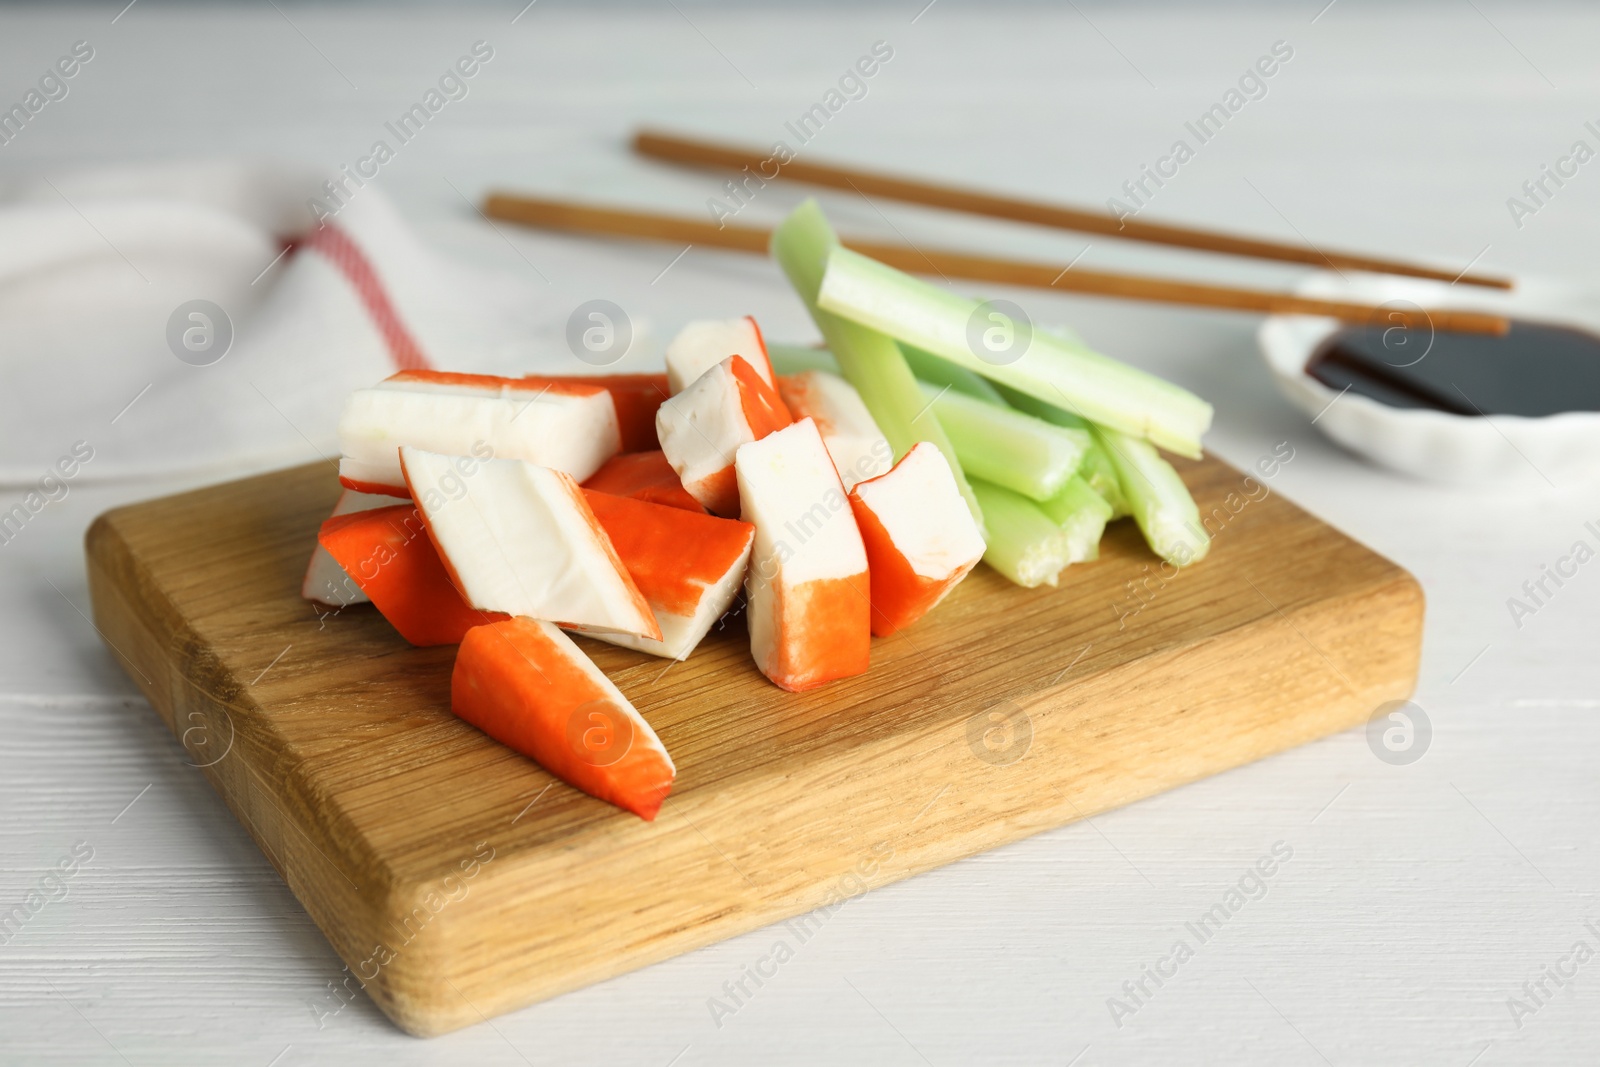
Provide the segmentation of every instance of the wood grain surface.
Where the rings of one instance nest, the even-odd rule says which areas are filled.
[[[110,511],[87,536],[94,615],[101,634],[349,966],[346,987],[365,990],[404,1029],[436,1035],[755,927],[833,905],[865,890],[1358,724],[1383,702],[1408,696],[1416,678],[1423,610],[1420,589],[1408,573],[1213,459],[1181,466],[1216,537],[1206,562],[1166,579],[1128,522],[1111,528],[1098,563],[1070,568],[1059,589],[1020,590],[982,567],[930,619],[874,647],[871,673],[798,696],[771,687],[751,665],[742,622],[730,622],[681,665],[579,639],[657,730],[679,767],[679,779],[657,822],[647,823],[575,791],[448,713],[451,648],[411,649],[366,605],[322,616],[297,594],[305,561],[339,488],[328,464],[313,465]]]

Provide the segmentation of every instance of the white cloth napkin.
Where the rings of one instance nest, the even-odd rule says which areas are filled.
[[[79,481],[252,469],[337,456],[334,427],[346,393],[410,365],[521,374],[554,363],[550,332],[527,285],[435,256],[421,245],[379,189],[368,183],[319,226],[307,204],[313,196],[328,204],[321,173],[287,166],[228,161],[99,171],[12,183],[0,189],[0,485],[34,484],[82,441],[93,454],[73,475]],[[233,329],[232,345],[220,360],[202,366],[218,349],[175,355],[167,330],[176,309],[199,298],[222,308]],[[194,345],[207,340],[203,321],[179,316]]]

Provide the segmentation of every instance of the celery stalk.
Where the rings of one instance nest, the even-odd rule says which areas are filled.
[[[1030,589],[1044,584],[1055,586],[1061,570],[1070,562],[1066,536],[1060,527],[1033,501],[1008,489],[974,478],[971,484],[989,523],[989,538],[983,560],[1013,582]]]
[[[769,248],[814,319],[845,378],[855,387],[899,460],[919,441],[930,441],[944,453],[958,485],[982,531],[985,527],[981,508],[963,474],[955,450],[926,402],[900,349],[892,339],[871,328],[819,309],[818,296],[831,255],[839,250],[838,240],[814,198],[805,200],[774,231]]]
[[[1127,516],[1131,513],[1126,495],[1123,490],[1115,468],[1106,449],[1095,438],[1080,465],[1078,474],[1106,503],[1111,511],[1109,518],[1113,520]]]
[[[948,386],[957,391],[996,404],[1003,404],[1004,400],[995,386],[986,379],[960,366],[913,346],[902,344],[901,349],[914,374],[919,380],[939,386]]]
[[[1112,508],[1111,520],[1130,514],[1128,503],[1108,454],[1100,442],[1094,441],[1085,456],[1078,473]],[[1058,426],[1084,430],[1089,423],[1054,404],[1043,401],[1005,385],[996,388],[1006,402],[1017,409]]]
[[[812,370],[821,370],[840,375],[838,363],[827,349],[783,343],[767,342],[767,353],[774,370],[779,375],[790,375]]]
[[[1040,502],[1054,497],[1076,472],[1091,441],[1088,430],[1062,428],[1004,406],[998,406],[959,392],[951,387],[922,383],[922,392],[954,446],[960,465],[969,476],[1000,485]]]
[[[1196,562],[1205,556],[1209,548],[1209,537],[1200,520],[1198,508],[1178,474],[1149,443],[1101,426],[1093,426],[1090,431],[1109,455],[1129,504],[1130,511],[1152,550],[1164,559],[1180,567]]]
[[[1112,508],[1081,476],[1072,476],[1056,496],[1039,504],[1040,508],[1061,528],[1066,539],[1070,561],[1075,563],[1097,559],[1099,543],[1106,525],[1112,517]]]
[[[817,296],[818,308],[922,349],[986,377],[1061,406],[1086,419],[1192,457],[1200,456],[1200,439],[1213,417],[1211,406],[1180,387],[1042,330],[1032,331],[1027,348],[1012,362],[989,362],[978,357],[968,343],[969,325],[976,322],[1018,333],[1017,324],[995,311],[981,318],[979,302],[946,291],[840,246],[830,252]]]

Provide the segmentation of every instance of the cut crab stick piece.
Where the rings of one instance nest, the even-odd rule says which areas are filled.
[[[932,443],[922,442],[913,447],[887,474],[857,484],[849,498],[866,551],[869,571],[873,634],[887,636],[914,623],[938,604],[972,569],[984,555],[986,545],[942,453]]]
[[[318,544],[314,550],[302,584],[302,597],[335,609],[355,604],[369,602],[367,595],[325,548]],[[378,494],[370,494],[344,489],[332,513],[333,517],[404,503],[401,498]]]
[[[583,484],[583,488],[705,514],[705,508],[684,489],[678,475],[661,450],[619,454],[608,461]]]
[[[581,385],[592,384],[605,389],[610,393],[619,424],[621,448],[624,453],[654,450],[658,448],[655,425],[655,418],[658,407],[670,394],[667,374],[662,373],[583,376],[558,376],[528,375],[526,380]]]
[[[704,373],[730,356],[737,355],[745,359],[769,386],[775,385],[775,378],[761,332],[754,319],[747,317],[727,320],[697,320],[686,325],[668,345],[665,354],[669,392],[674,395],[682,391],[701,377]]]
[[[470,628],[506,618],[504,614],[479,611],[469,606],[454,586],[427,533],[422,517],[413,503],[406,503],[329,518],[319,530],[319,543],[353,579],[387,621],[413,646],[458,644]]]
[[[744,519],[757,527],[747,581],[748,617],[752,653],[759,670],[774,683],[790,691],[802,691],[868,670],[870,643],[870,593],[866,552],[846,495],[814,421],[807,418],[738,449],[736,465]]]
[[[892,449],[855,388],[839,375],[820,370],[811,370],[778,378],[779,393],[794,418],[810,417],[814,420],[846,490],[852,489],[857,483],[886,473],[894,462]]]
[[[472,608],[534,618],[578,630],[629,634],[661,640],[661,631],[573,479],[562,472],[516,460],[476,461],[469,473],[462,472],[469,460],[402,447],[402,468],[435,547],[456,586]]]
[[[741,445],[759,440],[791,423],[793,419],[775,389],[759,376],[741,356],[731,356],[714,365],[688,387],[662,404],[657,416],[657,431],[662,449],[686,491],[715,515],[736,516],[740,511],[738,486],[735,470],[735,456]]]
[[[739,592],[754,538],[754,528],[747,523],[585,489],[585,498],[629,574],[648,603],[663,635],[659,640],[620,635],[593,635],[604,641],[683,661],[731,606]]]
[[[337,429],[341,448],[340,481],[349,489],[400,496],[408,494],[397,457],[400,446],[408,446],[447,455],[524,460],[559,470],[583,481],[620,449],[620,434],[612,395],[599,385],[430,371],[405,371],[392,376],[372,388],[357,390],[347,400]]]
[[[654,819],[671,788],[676,773],[673,762],[655,732],[619,690],[559,628],[527,618],[514,618],[472,629],[461,643],[451,678],[451,707],[457,716],[530,759],[571,786],[650,821]]]

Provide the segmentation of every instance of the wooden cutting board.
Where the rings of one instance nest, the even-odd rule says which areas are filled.
[[[1383,702],[1410,695],[1418,664],[1423,605],[1418,583],[1400,568],[1213,459],[1180,466],[1216,538],[1209,558],[1181,574],[1164,573],[1127,521],[1111,527],[1097,563],[1070,567],[1059,589],[1019,590],[982,566],[932,616],[895,638],[875,641],[871,673],[798,696],[770,686],[751,665],[742,620],[729,622],[681,665],[579,639],[656,729],[676,761],[680,777],[654,824],[581,794],[449,714],[452,648],[409,648],[368,605],[322,616],[298,594],[317,528],[339,494],[333,470],[320,463],[112,511],[96,521],[86,537],[95,616],[104,638],[349,966],[350,996],[362,986],[401,1027],[416,1034],[442,1033],[1217,772],[1361,723]]]

